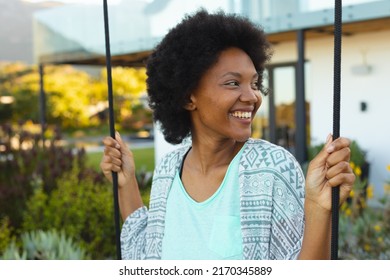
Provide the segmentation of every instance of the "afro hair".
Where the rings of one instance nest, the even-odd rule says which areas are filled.
[[[205,72],[216,63],[221,52],[231,47],[237,47],[246,52],[251,59],[259,76],[260,89],[264,90],[262,85],[264,66],[271,56],[272,51],[263,29],[255,25],[245,18],[237,15],[229,15],[222,12],[210,14],[203,9],[192,15],[186,15],[182,22],[172,29],[168,33],[153,51],[147,61],[147,85],[149,104],[153,111],[154,120],[160,123],[164,137],[169,143],[178,144],[190,135],[191,129],[190,113],[184,107],[188,102],[191,94],[196,88]]]

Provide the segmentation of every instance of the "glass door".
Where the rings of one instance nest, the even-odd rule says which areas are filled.
[[[256,115],[253,124],[253,133],[252,137],[257,138],[262,138],[285,148],[295,155],[296,147],[295,143],[296,135],[296,118],[295,114],[296,106],[296,63],[270,65],[265,71],[264,76],[264,86],[269,89],[269,94],[263,98],[262,104]],[[305,96],[307,143],[310,144],[310,93],[306,90]],[[309,74],[309,64],[305,63],[305,81],[308,81],[307,75]]]

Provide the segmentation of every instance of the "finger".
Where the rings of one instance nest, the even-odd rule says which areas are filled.
[[[350,173],[340,173],[328,180],[326,184],[331,187],[342,186],[346,186],[344,187],[351,186],[352,186],[355,180],[355,175]]]
[[[102,142],[103,142],[104,145],[110,147],[116,147],[118,150],[120,147],[120,146],[117,140],[112,138],[113,137],[105,137]]]
[[[330,133],[327,137],[326,142],[323,148],[322,149],[315,157],[310,163],[311,166],[315,168],[316,167],[320,166],[324,166],[329,155],[330,154],[326,151],[328,147],[331,143],[332,139],[332,135]]]
[[[101,169],[103,170],[105,169],[110,170],[110,166],[112,165],[116,165],[120,167],[121,167],[122,163],[122,160],[119,158],[112,157],[108,155],[104,155],[102,158],[100,165]]]
[[[336,151],[340,150],[346,147],[349,147],[351,142],[348,138],[341,137],[335,140],[330,144],[328,146],[326,149],[326,150],[328,153],[332,153]]]
[[[112,162],[112,164],[116,165],[120,167],[122,166],[122,162],[120,158],[111,158]]]
[[[116,148],[106,147],[104,150],[104,155],[109,156],[115,158],[121,158],[122,156],[121,152],[117,149]]]
[[[327,159],[327,166],[330,167],[334,166],[343,161],[348,162],[348,166],[349,165],[350,157],[351,152],[349,147],[346,147],[342,149],[331,153]]]
[[[347,161],[342,161],[340,162],[328,169],[326,173],[326,178],[329,180],[334,177],[341,173],[353,173],[352,169]]]
[[[129,154],[132,155],[131,151],[130,151],[125,143],[122,139],[121,136],[117,130],[116,133],[116,139],[118,142],[121,152],[125,154]]]
[[[111,162],[107,162],[107,161],[105,162],[101,162],[100,166],[103,171],[106,175],[113,171],[116,172],[120,172],[121,170],[121,165],[118,165]]]

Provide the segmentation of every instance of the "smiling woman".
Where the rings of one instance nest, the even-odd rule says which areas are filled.
[[[243,142],[249,138],[251,134],[251,124],[252,118],[260,106],[261,102],[261,97],[258,82],[259,77],[253,64],[249,56],[243,50],[236,48],[229,48],[220,54],[217,62],[202,76],[197,87],[190,96],[190,100],[184,107],[191,113],[192,134],[192,142],[201,141],[200,138],[217,137],[232,139],[239,142]]]
[[[347,198],[355,177],[348,163],[350,155],[348,139],[343,138],[333,141],[328,137],[326,144],[309,166],[306,181],[299,164],[293,156],[283,148],[263,140],[250,138],[252,121],[262,102],[264,68],[271,55],[271,49],[263,30],[245,18],[220,12],[212,15],[201,9],[193,15],[189,15],[168,33],[152,53],[147,62],[147,84],[150,106],[153,110],[154,119],[160,124],[166,140],[172,144],[186,143],[173,152],[167,154],[155,168],[149,210],[143,205],[139,192],[133,154],[126,146],[117,132],[116,139],[109,137],[104,138],[105,150],[100,166],[109,181],[113,170],[118,174],[119,205],[124,223],[121,236],[122,256],[126,259],[320,259],[329,258],[330,196],[331,187],[339,185],[341,202]]]

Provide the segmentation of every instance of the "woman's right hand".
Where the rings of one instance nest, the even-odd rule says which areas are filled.
[[[118,176],[118,184],[120,188],[128,186],[135,177],[135,165],[133,155],[121,138],[119,133],[117,131],[115,139],[111,137],[106,137],[102,140],[105,147],[103,156],[100,165],[102,171],[106,178],[112,183],[112,171],[117,172]]]
[[[103,157],[101,161],[100,166],[106,178],[112,182],[112,171],[117,172],[118,176],[118,192],[119,206],[122,218],[124,221],[132,213],[139,208],[143,206],[143,202],[139,190],[135,174],[135,165],[133,155],[121,138],[118,132],[116,132],[116,139],[109,137],[104,138],[103,142],[105,146]]]

